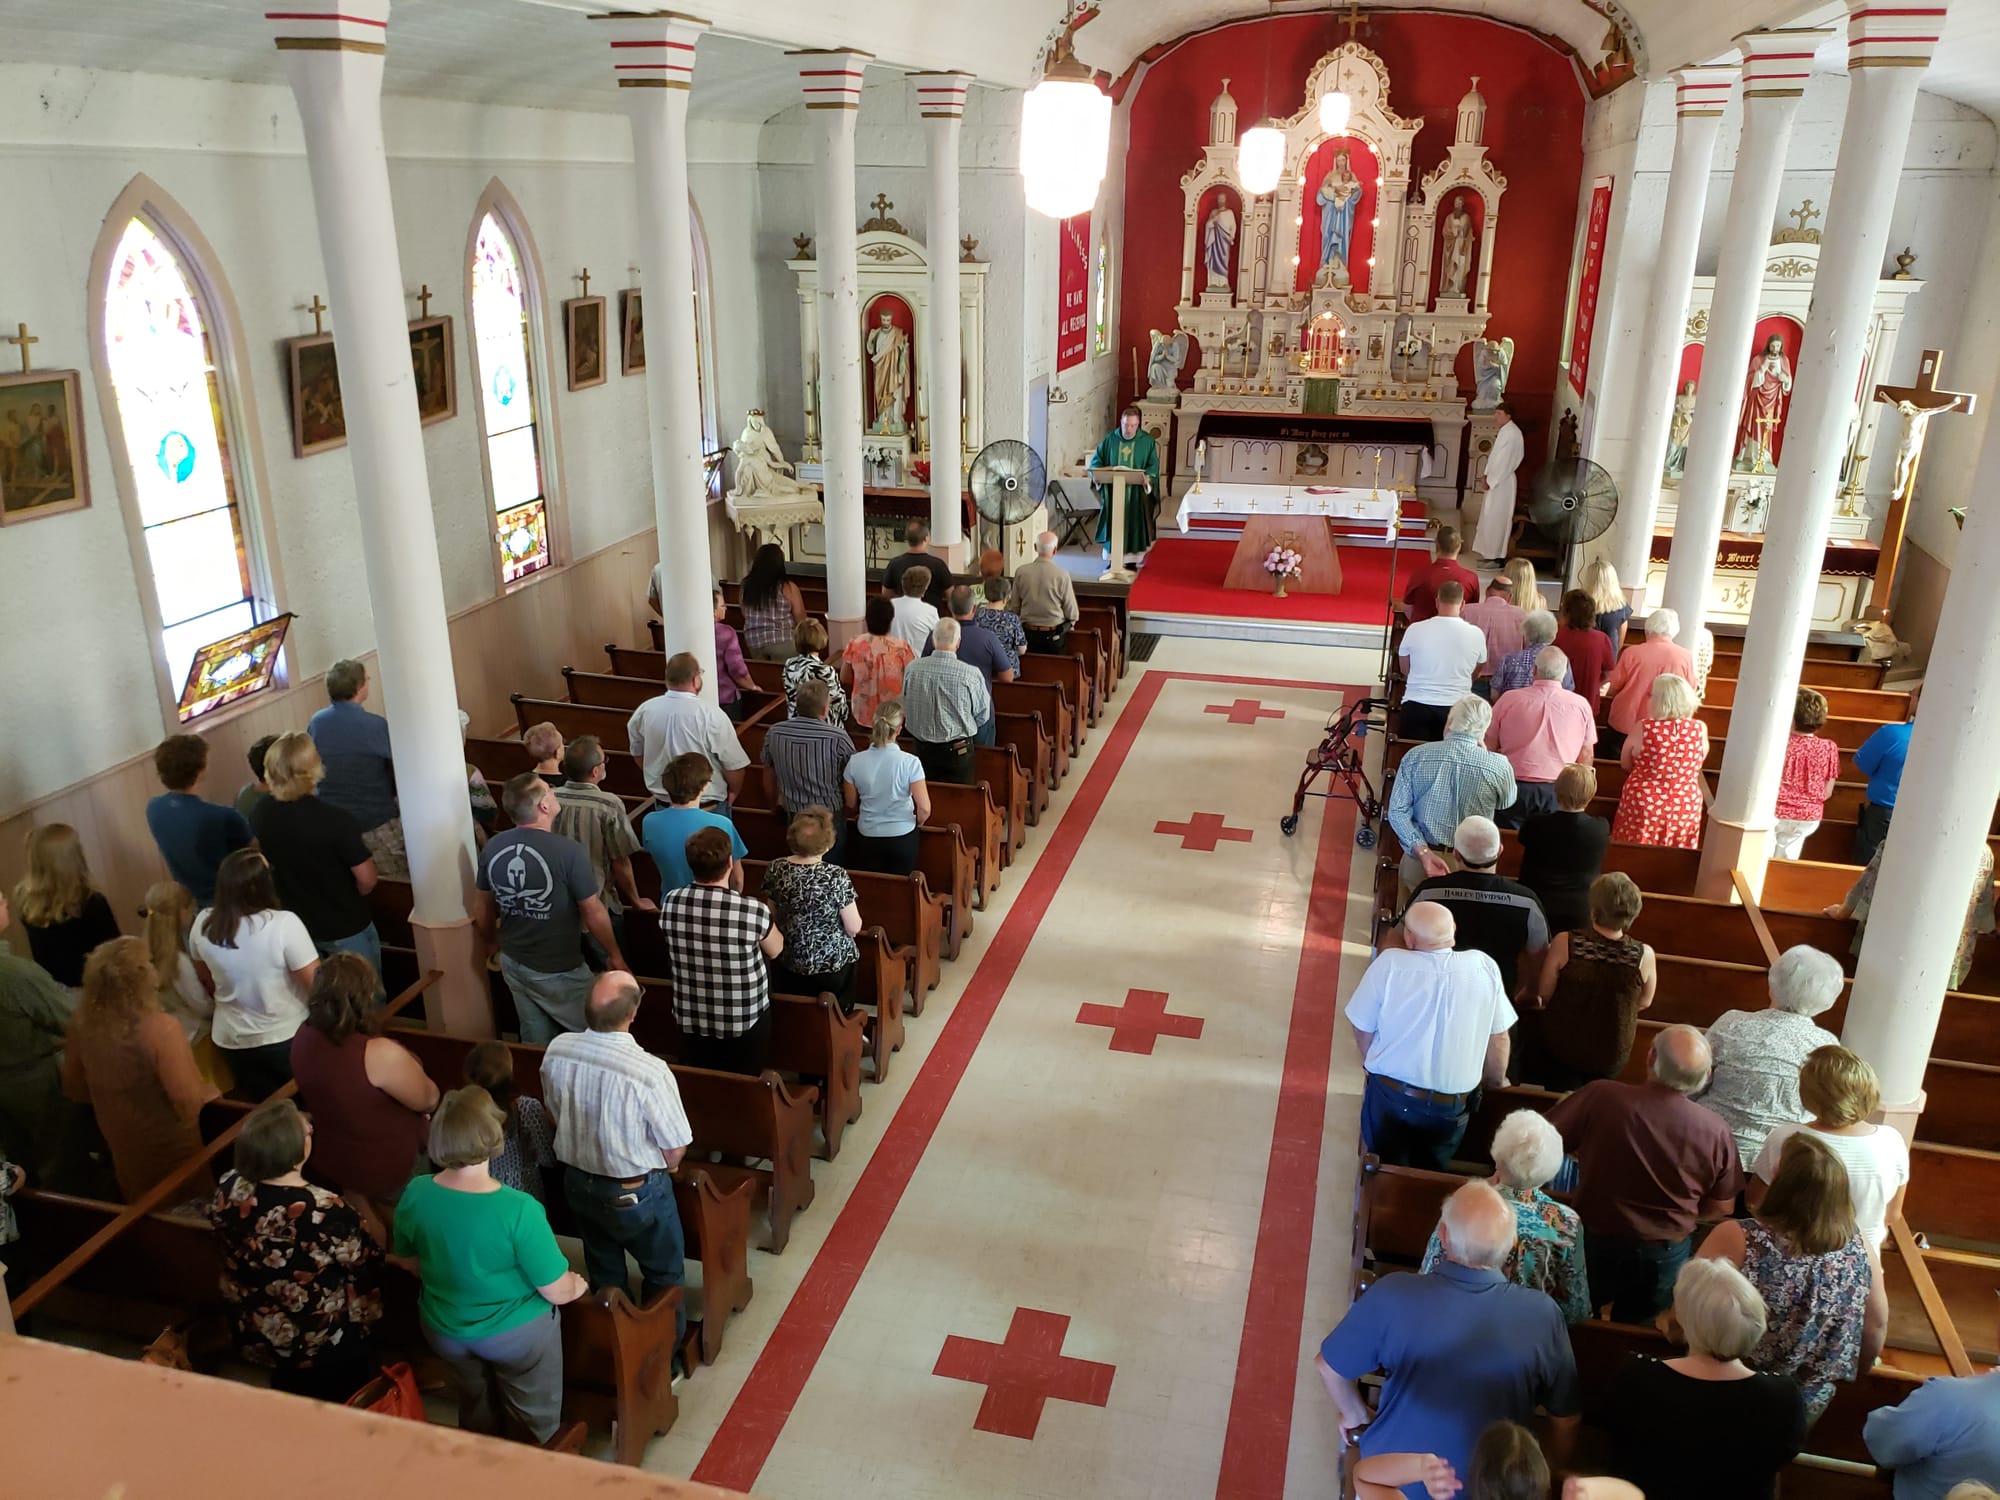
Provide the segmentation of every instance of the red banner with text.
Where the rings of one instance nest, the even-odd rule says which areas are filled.
[[[1090,266],[1090,213],[1086,212],[1060,223],[1059,266],[1059,315],[1056,368],[1059,373],[1083,363],[1088,354],[1090,331],[1089,288]]]
[[[1568,380],[1579,398],[1585,393],[1591,344],[1611,206],[1613,178],[1603,177],[1594,181],[1581,266],[1578,294],[1568,366]]]

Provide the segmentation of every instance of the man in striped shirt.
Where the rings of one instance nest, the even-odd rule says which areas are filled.
[[[772,724],[766,733],[760,759],[775,777],[779,800],[788,819],[809,806],[819,806],[834,813],[834,844],[825,856],[826,863],[841,864],[849,825],[839,811],[843,805],[842,779],[845,767],[856,751],[849,735],[829,722],[830,694],[823,680],[810,678],[801,683],[795,698],[795,717]]]
[[[592,1289],[626,1288],[626,1252],[639,1262],[643,1300],[684,1282],[684,1240],[671,1177],[693,1137],[671,1067],[643,1049],[630,1033],[642,997],[641,985],[627,972],[614,971],[599,975],[586,1002],[586,1031],[563,1034],[549,1044],[542,1067],[544,1102],[554,1124],[554,1151],[567,1168],[564,1191],[576,1221]],[[676,1348],[685,1329],[685,1311],[677,1315]]]
[[[1385,816],[1404,851],[1400,873],[1404,897],[1427,877],[1450,872],[1443,856],[1451,851],[1457,827],[1467,817],[1493,818],[1516,800],[1518,789],[1513,769],[1506,757],[1484,748],[1483,741],[1492,721],[1492,708],[1482,699],[1468,692],[1451,705],[1442,741],[1420,744],[1406,753],[1396,768]]]

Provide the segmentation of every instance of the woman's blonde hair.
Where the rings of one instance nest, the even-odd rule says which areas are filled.
[[[197,908],[193,894],[175,880],[163,880],[155,883],[147,889],[143,908],[144,940],[159,980],[158,989],[163,998],[176,994],[175,983],[188,932]]]
[[[299,800],[313,794],[324,777],[324,766],[315,744],[307,733],[294,731],[280,736],[267,750],[265,779],[271,795],[281,803]]]
[[[49,926],[79,917],[88,898],[95,893],[81,840],[73,826],[53,822],[33,829],[26,839],[27,874],[15,887],[13,901],[17,913],[28,926]]]
[[[1757,1212],[1758,1220],[1782,1236],[1798,1256],[1819,1256],[1839,1250],[1856,1236],[1856,1220],[1847,1168],[1812,1131],[1800,1131],[1785,1139],[1775,1175]]]
[[[1837,1128],[1867,1120],[1880,1106],[1880,1086],[1875,1070],[1862,1058],[1842,1045],[1828,1045],[1814,1050],[1800,1067],[1798,1088],[1801,1102],[1815,1120]]]
[[[1692,685],[1685,678],[1673,673],[1661,673],[1652,683],[1649,698],[1649,717],[1659,721],[1692,718],[1700,706],[1700,700]]]
[[[822,856],[833,847],[835,840],[835,822],[833,813],[824,806],[814,805],[802,809],[790,819],[787,832],[788,846],[792,854],[802,856]]]
[[[902,730],[904,722],[904,713],[900,700],[892,699],[877,705],[870,736],[871,749],[893,746]]]
[[[1586,564],[1579,578],[1579,587],[1590,595],[1599,613],[1610,613],[1626,606],[1627,602],[1614,564],[1608,557],[1599,557]]]
[[[90,954],[85,965],[81,998],[75,1020],[82,1029],[129,1033],[143,1014],[160,1008],[156,975],[144,940],[137,937],[122,937],[104,942]]]
[[[506,1114],[484,1088],[470,1085],[445,1093],[432,1117],[427,1141],[427,1154],[440,1170],[458,1168],[490,1162],[504,1147]]]
[[[826,628],[816,617],[808,616],[796,624],[793,634],[796,653],[815,657],[826,650],[829,640]]]
[[[1541,607],[1535,570],[1531,561],[1521,557],[1514,557],[1507,559],[1501,570],[1512,582],[1513,592],[1512,601],[1524,610],[1536,610]]]

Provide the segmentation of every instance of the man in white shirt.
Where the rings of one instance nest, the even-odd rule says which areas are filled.
[[[693,1137],[670,1065],[640,1047],[629,1031],[641,1001],[641,986],[630,974],[612,970],[599,976],[586,1003],[587,1030],[558,1036],[548,1046],[542,1066],[543,1098],[554,1127],[554,1152],[567,1168],[564,1191],[575,1218],[592,1289],[627,1288],[626,1252],[640,1264],[643,1299],[684,1282],[684,1242],[671,1175]],[[677,1317],[676,1349],[686,1325],[684,1308]]]
[[[1455,924],[1450,911],[1433,901],[1412,903],[1404,917],[1404,949],[1382,949],[1369,966],[1345,1010],[1367,1073],[1362,1110],[1362,1146],[1386,1163],[1446,1171],[1462,1138],[1478,1087],[1504,1085],[1515,1013],[1492,958],[1477,950],[1453,951]]]
[[[1486,633],[1460,617],[1465,600],[1463,585],[1447,580],[1436,591],[1436,615],[1406,627],[1398,650],[1399,664],[1405,680],[1397,732],[1402,739],[1433,741],[1442,739],[1451,706],[1470,691],[1475,670],[1488,659]]]
[[[909,644],[917,655],[921,656],[940,618],[938,610],[926,601],[924,595],[931,581],[930,569],[919,564],[906,569],[901,576],[902,595],[892,600],[894,619],[889,633]]]
[[[665,670],[666,693],[642,703],[628,721],[628,742],[631,753],[640,759],[647,788],[656,796],[667,798],[665,770],[678,755],[697,752],[709,759],[713,772],[704,805],[731,802],[740,791],[749,762],[733,726],[721,709],[699,698],[702,676],[699,662],[692,653],[680,653],[668,659]]]

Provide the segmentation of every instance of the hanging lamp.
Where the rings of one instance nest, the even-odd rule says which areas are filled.
[[[1264,121],[1244,133],[1239,140],[1237,170],[1243,190],[1253,195],[1268,194],[1275,189],[1282,171],[1286,137],[1274,120],[1267,117]]]
[[[1068,218],[1092,208],[1107,168],[1112,108],[1111,98],[1097,85],[1092,71],[1073,54],[1074,21],[1067,25],[1052,52],[1040,82],[1025,96],[1022,113],[1020,167],[1027,206],[1049,217]]]
[[[1337,88],[1322,95],[1318,115],[1321,131],[1328,136],[1337,136],[1345,131],[1351,118],[1352,106],[1349,96]]]

